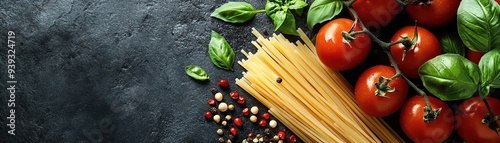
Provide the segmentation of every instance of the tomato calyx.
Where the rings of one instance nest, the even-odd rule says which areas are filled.
[[[418,34],[417,25],[415,25],[414,34],[414,36],[411,40],[407,37],[402,37],[403,41],[401,42],[405,47],[405,49],[402,56],[402,60],[403,62],[407,52],[414,49],[417,43],[418,39]]]
[[[396,75],[390,78],[386,79],[383,76],[379,77],[379,82],[375,83],[375,87],[378,89],[375,92],[375,94],[376,96],[390,98],[384,95],[388,92],[394,92],[398,91],[396,89],[389,86],[388,83],[394,79],[395,78],[399,76],[397,73]]]
[[[485,97],[484,99],[482,99],[482,100],[486,106],[488,113],[487,112],[482,120],[481,119],[482,124],[489,126],[487,127],[494,131],[498,134],[500,135],[499,133],[500,131],[500,127],[498,123],[496,121],[500,120],[500,115],[494,116],[494,114],[489,104]]]
[[[416,0],[411,4],[415,5],[424,6],[428,6],[432,4],[432,0]]]
[[[484,117],[481,122],[483,123],[481,124],[487,125],[490,129],[494,131],[495,131],[498,135],[500,131],[500,127],[496,121],[499,120],[500,120],[500,115],[496,116],[491,115],[493,114],[487,113],[486,113]]]
[[[424,122],[433,123],[431,122],[437,119],[440,112],[441,112],[442,108],[435,109],[435,110],[431,108],[433,107],[428,106],[425,106],[424,108],[423,106],[424,114],[423,120]]]
[[[355,32],[354,29],[356,26],[358,22],[359,21],[355,20],[349,31],[350,32],[343,31],[341,32],[342,38],[343,36],[342,42],[348,45],[351,49],[352,47],[350,43],[354,40],[355,40],[355,35],[358,34],[365,33],[365,31],[364,30]]]

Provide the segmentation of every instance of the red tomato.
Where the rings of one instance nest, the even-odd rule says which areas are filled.
[[[496,0],[497,3],[500,4],[500,0]]]
[[[426,105],[424,98],[420,95],[411,98],[404,104],[401,110],[400,115],[400,123],[401,127],[406,135],[414,142],[421,143],[419,142],[432,143],[440,143],[447,139],[451,134],[453,130],[454,124],[454,118],[453,111],[449,108],[447,104],[440,100],[430,96],[428,96],[432,108],[436,109],[441,108],[441,111],[436,119],[430,123],[423,121],[423,117],[424,113],[423,109]]]
[[[355,40],[351,41],[349,47],[349,44],[343,43],[343,37],[341,34],[342,31],[348,32],[352,26],[353,22],[352,20],[344,18],[339,18],[331,21],[325,24],[318,32],[316,39],[316,51],[319,58],[326,66],[334,70],[347,70],[355,67],[361,63],[367,56],[370,50],[371,46],[371,40],[369,36],[365,34],[358,34],[355,36]],[[358,26],[356,26],[354,31],[359,31],[362,29]]]
[[[405,80],[400,77],[396,78],[389,82],[388,86],[396,90],[395,92],[386,92],[385,97],[375,95],[377,88],[374,84],[379,82],[379,77],[389,78],[396,74],[395,68],[388,66],[382,65],[378,65],[370,68],[363,72],[358,79],[356,83],[355,90],[355,98],[357,102],[359,107],[367,114],[371,116],[379,117],[383,117],[391,114],[395,112],[400,109],[404,102],[407,96],[408,92],[408,86]]]
[[[411,78],[419,78],[418,70],[421,65],[430,59],[435,57],[441,53],[441,47],[439,42],[437,38],[429,31],[421,27],[417,27],[418,35],[417,43],[413,50],[406,52],[405,59],[402,58],[405,48],[404,44],[397,44],[392,46],[390,50],[394,56],[397,63],[400,69],[405,76]],[[395,33],[391,39],[391,43],[392,42],[402,39],[402,37],[407,37],[411,39],[414,37],[414,26],[407,26],[402,28]]]
[[[412,19],[417,21],[417,24],[426,27],[439,27],[444,25],[448,23],[456,17],[458,8],[460,4],[460,0],[430,0],[430,4],[426,4],[420,5],[411,4],[406,7],[406,11],[408,14]]]
[[[461,138],[467,142],[474,143],[500,143],[500,135],[496,134],[493,130],[489,129],[487,126],[482,124],[481,121],[486,113],[488,113],[487,109],[483,101],[478,97],[474,97],[465,101],[459,106],[459,110],[463,111],[463,115],[458,112],[455,113],[456,119],[456,126],[457,132]],[[487,97],[486,99],[492,110],[495,115],[500,115],[500,100],[491,97]],[[496,122],[500,125],[500,120]]]
[[[466,55],[469,60],[477,64],[478,64],[481,58],[485,53],[486,52],[471,51],[473,50],[468,49],[467,55]]]
[[[394,0],[356,0],[358,1],[354,2],[352,6],[358,15],[360,19],[365,25],[366,27],[375,28],[379,28],[383,26],[385,26],[390,23],[399,12],[400,4]]]

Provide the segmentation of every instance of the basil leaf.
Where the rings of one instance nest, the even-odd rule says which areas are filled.
[[[279,4],[279,3],[268,1],[265,6],[266,14],[272,19],[274,26],[274,30],[277,31],[281,26],[284,22],[286,18],[286,11],[282,10],[280,5]]]
[[[259,11],[254,9],[254,8],[251,4],[244,2],[229,2],[224,4],[215,10],[211,15],[211,16],[222,20],[226,22],[235,23],[243,23],[252,19]]]
[[[312,29],[316,24],[324,22],[330,20],[336,16],[341,12],[343,8],[343,3],[339,0],[315,0],[311,5],[308,12],[307,17],[307,24],[309,29]]]
[[[196,79],[197,80],[203,81],[209,79],[209,77],[205,71],[200,66],[194,65],[189,65],[185,67],[185,70],[186,74],[192,78]]]
[[[289,3],[288,8],[290,9],[294,9],[294,10],[303,8],[307,6],[308,5],[306,1],[304,0],[291,0],[293,1],[289,1]]]
[[[500,48],[496,48],[496,49],[486,53],[481,59],[478,65],[481,72],[481,85],[488,86],[490,86],[494,88],[500,88]]]
[[[210,59],[214,65],[222,69],[229,70],[233,71],[233,66],[235,55],[233,50],[228,43],[224,37],[223,37],[218,33],[212,30],[211,35],[211,39],[209,45],[209,51],[208,49]]]
[[[479,83],[480,75],[478,66],[476,64],[457,54],[444,54],[436,57],[428,61],[422,65],[419,69],[419,73],[424,86],[429,92],[444,101],[457,100],[470,98],[477,90]]]
[[[455,29],[453,31],[449,31],[445,32],[439,36],[439,40],[443,53],[449,53],[458,54],[462,56],[465,56],[465,52],[466,48]]]
[[[500,47],[500,5],[492,0],[462,0],[458,9],[457,16],[458,31],[461,38],[466,46],[474,51],[487,52],[496,47]]]
[[[281,33],[286,34],[298,36],[300,34],[297,31],[294,15],[290,12],[292,11],[287,11],[285,20],[284,21],[281,27],[278,29]]]

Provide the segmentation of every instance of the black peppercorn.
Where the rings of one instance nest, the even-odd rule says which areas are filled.
[[[277,77],[276,80],[277,83],[281,83],[282,81],[283,80],[279,77]]]
[[[218,91],[216,88],[212,87],[211,89],[211,93],[214,95],[219,92]]]
[[[224,143],[225,141],[223,137],[219,137],[218,142],[220,143]]]
[[[209,111],[213,114],[216,114],[217,113],[217,109],[215,107],[211,107]]]

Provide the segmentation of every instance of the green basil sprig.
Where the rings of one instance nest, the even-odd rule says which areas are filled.
[[[185,71],[187,75],[194,79],[202,81],[210,79],[209,78],[209,77],[205,71],[205,70],[200,67],[201,66],[193,65],[189,65],[185,67]]]
[[[306,0],[293,0],[287,1],[273,0],[269,0],[266,2],[265,9],[266,13],[272,20],[274,25],[274,29],[275,31],[279,31],[282,33],[292,35],[298,35],[294,16],[291,12],[290,10],[299,10],[307,6],[308,4],[304,1]]]
[[[422,65],[419,69],[419,73],[424,86],[429,92],[444,101],[458,100],[470,98],[477,90],[479,84],[480,78],[480,72],[478,66],[474,63],[468,60],[462,56],[457,54],[444,54],[436,57],[428,61]]]
[[[213,64],[218,67],[222,69],[229,70],[233,71],[233,66],[235,55],[234,51],[224,37],[222,36],[218,33],[214,31],[211,31],[211,38],[208,49],[209,56]]]
[[[479,67],[481,74],[481,83],[479,93],[481,97],[481,98],[485,98],[489,93],[490,92],[490,88],[500,88],[500,48],[496,48],[496,49],[486,53],[481,59],[479,63]]]
[[[255,10],[253,6],[251,4],[244,2],[229,2],[224,4],[215,10],[211,15],[211,16],[222,20],[226,22],[235,23],[242,23],[246,22],[250,20],[259,12],[263,12],[263,10]]]
[[[341,12],[343,8],[343,3],[339,0],[315,0],[311,5],[308,12],[307,17],[307,24],[309,29],[312,29],[316,24],[324,22],[332,19],[336,16]]]
[[[477,51],[483,52],[487,52],[497,47],[500,47],[500,5],[492,0],[462,0],[458,9],[457,16],[458,31],[461,38],[466,46],[471,49]]]

